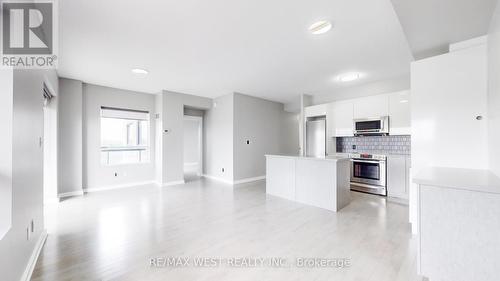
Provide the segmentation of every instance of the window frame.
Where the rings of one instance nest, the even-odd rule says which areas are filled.
[[[151,116],[149,111],[143,110],[128,109],[122,108],[109,107],[101,106],[100,111],[100,115],[99,119],[100,123],[100,148],[99,150],[101,155],[100,162],[101,166],[111,166],[132,165],[136,165],[151,164]],[[111,119],[126,120],[130,120],[137,121],[137,125],[136,138],[137,145],[117,146],[103,146],[102,121],[103,118]],[[121,152],[139,151],[139,162],[123,163],[118,163],[114,164],[109,161],[110,157],[109,156],[110,152]],[[109,110],[129,112],[135,113],[148,114],[146,119],[118,117],[104,117],[102,113],[103,110]],[[142,130],[141,121],[147,121],[147,140],[145,145],[141,145],[141,134]],[[148,161],[142,161],[142,152],[148,153],[150,157],[147,157]],[[129,143],[129,125],[127,125],[126,132],[126,143]],[[102,153],[107,151],[107,160],[105,164],[102,160]]]

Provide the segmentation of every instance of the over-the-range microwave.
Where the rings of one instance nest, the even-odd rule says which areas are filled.
[[[389,135],[389,116],[384,116],[380,117],[374,118],[354,119],[354,135],[358,136],[369,135]]]

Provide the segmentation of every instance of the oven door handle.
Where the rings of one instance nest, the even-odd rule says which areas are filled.
[[[351,159],[351,162],[367,163],[375,163],[386,162],[383,160],[363,160]]]
[[[381,130],[382,129],[384,129],[382,128],[380,129],[359,129],[354,131],[359,132],[377,132]]]

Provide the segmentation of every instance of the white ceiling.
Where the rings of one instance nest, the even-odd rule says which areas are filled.
[[[66,0],[60,2],[60,49],[59,72],[60,76],[95,84],[158,94],[162,89],[210,97],[214,97],[233,92],[238,92],[283,102],[287,102],[302,93],[317,95],[332,93],[335,89],[407,75],[409,71],[409,64],[413,59],[404,34],[390,0],[317,0],[301,1],[279,0],[181,0],[142,0]],[[331,31],[322,35],[313,35],[308,32],[308,26],[320,19],[332,20],[334,27]],[[334,76],[349,71],[360,71],[366,75],[356,82],[340,84],[334,80]],[[132,74],[131,69],[136,67],[145,68],[151,72],[145,78]]]
[[[490,23],[497,0],[391,0],[397,13],[408,40],[409,44],[416,59],[418,59],[445,53],[448,51],[449,44],[466,40],[487,34]]]

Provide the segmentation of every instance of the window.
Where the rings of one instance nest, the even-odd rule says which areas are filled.
[[[149,112],[145,111],[112,108],[106,107],[101,107],[101,164],[106,165],[132,164],[135,163],[146,163],[150,161],[149,134]]]

